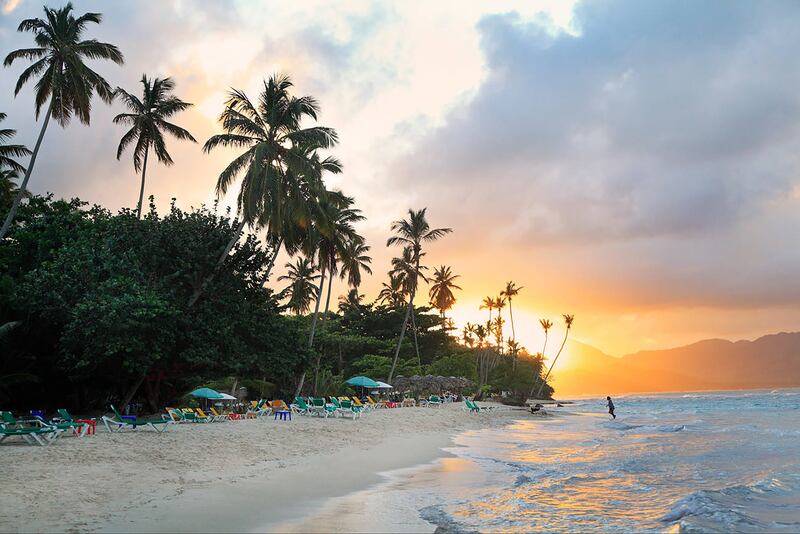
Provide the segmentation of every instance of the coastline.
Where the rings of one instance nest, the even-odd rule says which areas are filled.
[[[0,519],[0,530],[18,532],[80,530],[102,532],[233,532],[269,530],[300,522],[322,509],[329,500],[363,490],[383,480],[379,473],[426,464],[446,455],[454,436],[464,431],[504,425],[522,412],[504,408],[491,413],[469,414],[457,403],[434,408],[407,408],[375,411],[358,420],[327,420],[297,416],[291,423],[269,419],[192,425],[176,425],[163,435],[145,431],[114,435],[98,429],[98,434],[82,439],[63,437],[50,447],[4,446],[5,468],[1,477],[6,511]]]

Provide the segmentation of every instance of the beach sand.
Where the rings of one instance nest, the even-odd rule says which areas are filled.
[[[452,445],[453,435],[468,430],[502,425],[524,413],[503,407],[491,413],[469,414],[457,403],[434,408],[407,408],[372,411],[359,420],[317,418],[297,416],[289,423],[268,418],[220,423],[175,425],[162,435],[148,430],[110,434],[98,426],[98,435],[79,439],[64,435],[50,447],[2,444],[3,468],[0,477],[3,500],[0,531],[22,532],[71,530],[113,532],[234,532],[271,530],[313,515],[330,499],[358,491],[380,481],[380,472],[423,464],[443,455],[442,448]]]

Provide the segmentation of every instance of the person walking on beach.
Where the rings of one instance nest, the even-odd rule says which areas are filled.
[[[610,396],[607,396],[607,404],[609,412],[609,413],[614,419],[616,418],[615,411],[615,407],[613,401],[612,401]]]

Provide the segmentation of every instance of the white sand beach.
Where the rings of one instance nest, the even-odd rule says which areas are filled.
[[[80,439],[65,435],[48,448],[4,444],[1,480],[4,512],[0,517],[0,530],[15,532],[51,531],[156,532],[263,531],[313,514],[328,499],[360,490],[380,480],[379,472],[426,463],[441,455],[455,434],[467,430],[501,425],[523,414],[504,407],[491,413],[469,414],[457,403],[435,408],[407,408],[375,411],[356,421],[295,416],[292,422],[275,421],[271,418],[220,423],[175,425],[162,435],[149,430],[110,434],[98,426],[98,434]]]

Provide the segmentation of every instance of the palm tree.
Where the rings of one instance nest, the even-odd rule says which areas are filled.
[[[438,269],[434,268],[434,275],[432,279],[432,285],[429,291],[430,300],[431,304],[439,310],[442,318],[444,319],[446,310],[451,309],[455,303],[456,299],[453,293],[454,289],[461,290],[461,288],[454,283],[454,280],[461,276],[453,274],[449,266],[442,265]]]
[[[506,300],[501,296],[499,296],[494,299],[494,308],[497,310],[498,314],[496,321],[499,320],[496,324],[496,330],[500,330],[499,331],[498,351],[502,354],[504,349],[503,346],[503,337],[502,333],[503,325],[505,324],[502,318],[502,310],[506,304]]]
[[[353,288],[348,291],[348,293],[339,297],[338,309],[340,313],[345,314],[358,310],[363,304],[364,295],[359,293],[357,288]]]
[[[389,274],[398,278],[401,282],[401,289],[404,297],[404,301],[411,295],[414,285],[417,281],[417,274],[423,281],[428,282],[427,277],[422,273],[429,268],[423,265],[419,265],[419,272],[413,255],[413,251],[412,247],[404,247],[401,256],[391,259],[392,268]],[[424,251],[420,256],[425,256]]]
[[[392,380],[409,317],[412,311],[414,298],[416,293],[423,242],[431,242],[439,239],[452,232],[452,228],[443,228],[431,229],[426,217],[426,208],[416,211],[408,209],[409,218],[394,221],[391,226],[391,230],[396,234],[387,240],[387,246],[400,245],[404,247],[411,247],[416,268],[414,275],[414,280],[404,321],[402,327],[392,366],[388,377],[389,383]]]
[[[137,207],[137,217],[141,217],[148,157],[151,147],[155,153],[158,161],[168,166],[174,163],[167,150],[164,138],[164,131],[178,139],[198,142],[188,131],[166,120],[175,114],[186,109],[192,105],[171,94],[175,84],[170,77],[149,79],[143,74],[141,81],[143,88],[142,100],[119,87],[117,87],[116,94],[131,112],[118,114],[112,121],[116,124],[123,124],[132,126],[120,140],[117,152],[117,159],[119,160],[127,146],[136,141],[133,157],[135,172],[141,171],[141,184]]]
[[[574,319],[573,315],[564,314],[563,316],[565,323],[566,327],[565,336],[560,348],[541,384],[537,393],[537,399],[541,393],[542,389],[548,378],[564,347],[568,337]]]
[[[123,55],[116,46],[93,39],[82,40],[84,33],[90,23],[99,24],[103,16],[98,13],[86,13],[76,18],[72,13],[73,7],[69,2],[62,9],[44,8],[45,19],[36,18],[22,20],[17,31],[34,33],[35,47],[15,50],[5,57],[4,66],[10,66],[16,59],[27,59],[34,62],[22,72],[15,86],[15,96],[32,77],[41,75],[36,85],[35,112],[37,120],[43,106],[47,106],[42,125],[22,182],[0,232],[0,240],[6,235],[14,218],[20,202],[26,190],[51,115],[63,127],[67,126],[73,114],[86,126],[90,123],[91,100],[95,92],[106,103],[113,101],[114,93],[107,81],[84,63],[85,59],[106,59],[122,65]]]
[[[357,290],[361,284],[362,278],[362,270],[371,275],[372,271],[370,265],[371,261],[371,257],[367,255],[370,249],[361,239],[354,239],[348,241],[340,252],[341,270],[341,279],[347,278],[348,285],[352,288]]]
[[[387,304],[393,307],[398,307],[405,304],[405,297],[403,289],[403,281],[401,277],[397,276],[390,272],[389,275],[390,276],[389,285],[385,282],[382,283],[382,288],[377,297],[376,302],[383,304]]]
[[[298,315],[304,314],[308,312],[311,304],[317,296],[317,287],[314,282],[320,278],[320,274],[316,274],[316,270],[311,261],[306,258],[298,258],[295,264],[286,263],[287,274],[280,276],[277,281],[289,280],[290,284],[280,294],[281,299],[288,295],[289,299],[287,306]]]
[[[546,353],[546,347],[548,339],[548,333],[553,324],[550,320],[546,319],[540,319],[539,321],[544,331],[545,335],[544,345],[543,347],[542,354],[543,358]]]
[[[24,145],[5,144],[5,141],[12,139],[16,134],[16,130],[10,129],[0,129],[0,208],[10,207],[14,197],[18,192],[18,188],[14,181],[18,178],[19,173],[24,173],[25,169],[15,158],[29,156],[31,152]],[[0,123],[6,118],[6,113],[0,113]]]
[[[467,322],[465,326],[463,327],[462,332],[462,337],[464,344],[471,348],[474,344],[474,340],[473,336],[475,327],[471,322]]]
[[[494,334],[496,343],[498,348],[498,352],[503,353],[503,327],[505,323],[504,319],[500,315],[493,320],[493,321],[489,323],[489,328],[490,332]]]
[[[216,190],[218,196],[224,195],[238,178],[242,177],[237,203],[237,211],[241,219],[231,239],[220,255],[217,268],[223,263],[247,224],[253,227],[267,227],[268,238],[275,248],[276,256],[284,235],[287,219],[307,227],[311,211],[324,191],[322,176],[325,171],[336,173],[341,172],[341,164],[333,157],[320,158],[318,150],[332,148],[338,141],[336,132],[330,128],[315,126],[301,129],[301,122],[307,118],[316,120],[319,109],[317,101],[311,96],[293,97],[289,91],[293,85],[289,77],[284,75],[273,75],[265,82],[257,104],[252,103],[243,91],[232,89],[220,118],[224,133],[211,136],[202,149],[207,153],[219,146],[246,149],[219,174]],[[212,271],[191,296],[189,307],[195,303],[213,276]]]
[[[501,290],[500,296],[505,298],[508,301],[510,317],[512,329],[512,338],[515,342],[516,339],[515,334],[515,330],[513,317],[512,300],[513,297],[516,296],[523,287],[517,287],[513,281],[508,281],[505,288],[502,292]]]
[[[492,311],[494,308],[495,302],[494,298],[486,296],[483,300],[479,308],[480,309],[489,309],[489,321],[493,320],[492,319]]]

